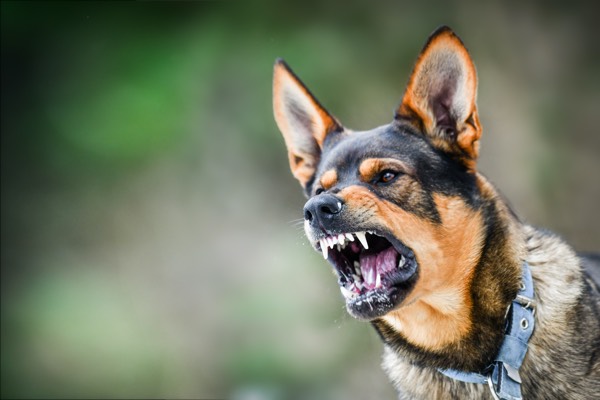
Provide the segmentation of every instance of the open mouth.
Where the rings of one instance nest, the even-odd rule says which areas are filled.
[[[365,319],[371,319],[382,316],[401,303],[412,288],[417,279],[417,263],[413,251],[390,234],[381,234],[371,231],[360,231],[362,232],[343,233],[321,238],[317,245],[317,249],[321,250],[324,257],[333,265],[338,277],[338,283],[345,299],[348,312],[356,318]]]

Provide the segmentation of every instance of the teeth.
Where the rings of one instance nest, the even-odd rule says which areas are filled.
[[[381,286],[381,275],[377,273],[376,274],[376,278],[375,287],[377,288]]]
[[[356,284],[357,283],[362,281],[362,279],[359,275],[355,274],[352,275],[352,276]]]
[[[354,268],[356,272],[357,275],[361,276],[361,274],[360,263],[358,261],[354,261]]]
[[[401,255],[398,265],[399,268],[401,268],[405,265],[406,261],[406,258],[402,255]]]
[[[349,298],[353,297],[353,293],[349,290],[344,287],[345,286],[340,286],[340,290],[344,297]]]
[[[365,249],[368,249],[368,244],[366,238],[365,232],[356,232],[355,234],[359,241]]]
[[[328,244],[327,244],[325,239],[321,239],[320,244],[321,244],[321,248],[324,259],[326,259],[327,261],[328,255]]]
[[[350,233],[345,233],[332,236],[320,239],[321,248],[324,258],[327,259],[328,255],[328,250],[336,248],[338,252],[339,252],[346,247],[347,243],[354,241],[355,239],[353,235],[356,235],[356,237],[361,244],[364,249],[368,249],[369,247],[366,237],[366,233],[371,233],[371,231],[364,231],[360,232]],[[354,266],[356,270],[359,274],[360,268],[360,264],[355,261]],[[399,267],[406,261],[403,257],[399,263]]]

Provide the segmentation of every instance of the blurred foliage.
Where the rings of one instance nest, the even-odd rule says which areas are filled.
[[[589,2],[487,3],[471,1],[346,3],[301,2],[1,2],[2,37],[1,232],[1,394],[3,398],[111,398],[138,397],[267,399],[284,398],[394,398],[393,391],[379,367],[381,344],[369,325],[351,320],[345,312],[329,268],[308,247],[301,228],[302,193],[289,173],[285,148],[271,116],[271,66],[276,57],[283,56],[328,108],[349,127],[364,130],[390,121],[415,58],[429,33],[442,23],[452,26],[468,45],[478,67],[480,82],[479,102],[485,131],[480,165],[528,220],[559,231],[580,249],[598,250],[600,186],[594,174],[600,167],[597,105],[600,99],[597,13]]]

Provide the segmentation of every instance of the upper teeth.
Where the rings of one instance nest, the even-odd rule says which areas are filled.
[[[358,239],[365,249],[368,249],[368,244],[366,238],[365,232],[356,232],[356,235]]]
[[[366,237],[366,232],[362,231],[363,232],[347,233],[330,236],[319,240],[323,256],[326,260],[328,257],[328,248],[334,249],[334,246],[344,249],[349,243],[354,241],[354,234],[365,249],[368,249],[368,243]]]

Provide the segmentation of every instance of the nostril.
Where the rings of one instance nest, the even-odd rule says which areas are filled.
[[[328,205],[323,205],[325,206],[321,206],[319,211],[322,213],[327,214],[334,214],[335,212],[335,211],[331,209]]]
[[[312,217],[312,213],[308,210],[305,210],[304,212],[304,216],[305,220],[310,221],[308,222],[312,221],[313,215]]]
[[[319,212],[325,214],[329,214],[331,215],[339,213],[341,210],[342,205],[341,202],[337,201],[332,203],[332,202],[324,204],[319,207]]]

